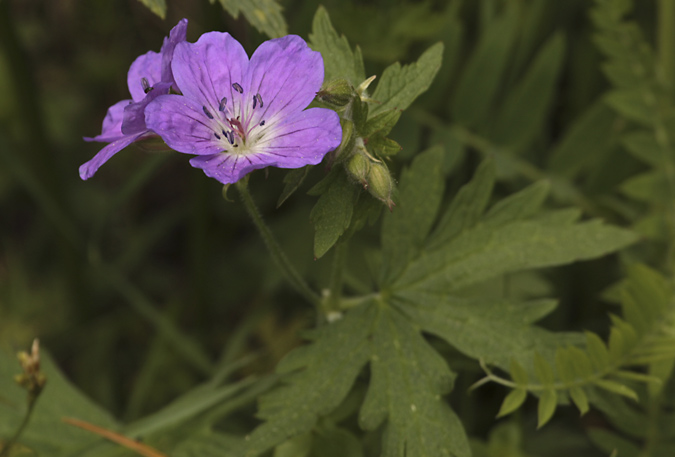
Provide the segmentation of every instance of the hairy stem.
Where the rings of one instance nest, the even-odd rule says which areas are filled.
[[[290,285],[300,294],[313,304],[318,305],[320,301],[319,295],[311,289],[290,262],[274,237],[271,231],[264,221],[249,191],[245,179],[236,183],[236,187],[240,194],[242,202],[246,210],[256,226],[275,264],[280,268]]]

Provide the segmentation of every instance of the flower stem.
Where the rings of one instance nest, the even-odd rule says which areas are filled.
[[[292,265],[274,237],[271,231],[264,221],[249,191],[245,180],[241,180],[236,183],[236,187],[240,194],[242,202],[246,210],[256,226],[275,264],[279,267],[290,284],[295,290],[313,304],[318,305],[320,301],[319,295],[313,291],[299,274]]]
[[[340,310],[340,306],[343,278],[344,265],[346,257],[346,242],[341,242],[336,244],[333,250],[334,254],[330,277],[329,290],[329,294],[324,301],[324,311],[326,314]]]
[[[6,443],[2,449],[0,449],[0,457],[10,456],[9,455],[10,450],[20,437],[24,430],[28,424],[34,408],[38,395],[29,394],[28,399],[28,408],[24,417],[21,423],[18,428],[14,434]]]

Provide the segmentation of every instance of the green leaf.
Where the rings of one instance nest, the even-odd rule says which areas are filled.
[[[520,387],[525,387],[529,382],[528,374],[522,365],[513,357],[510,362],[509,368],[509,372],[514,382]]]
[[[392,308],[379,305],[379,314],[373,329],[373,356],[371,360],[371,382],[358,420],[365,430],[374,430],[386,419],[382,455],[395,457],[469,456],[470,452],[465,432],[458,418],[441,397],[451,389],[454,376],[443,359],[430,347],[406,317]]]
[[[565,50],[565,42],[562,34],[555,34],[541,49],[522,80],[510,91],[497,116],[491,136],[495,143],[515,148],[519,148],[528,144],[534,139],[546,119],[546,115],[550,108],[552,99],[557,82]]]
[[[535,373],[540,382],[545,386],[554,384],[555,380],[555,376],[553,371],[551,367],[545,358],[541,356],[542,355],[535,351],[534,358],[534,367]]]
[[[631,389],[627,386],[618,382],[605,379],[598,379],[593,381],[594,384],[601,388],[606,390],[626,397],[634,400],[638,402],[638,397],[636,393]]]
[[[410,64],[402,67],[398,62],[391,65],[385,69],[375,91],[371,97],[378,101],[382,104],[372,105],[370,113],[370,117],[393,109],[404,110],[421,94],[427,90],[441,66],[443,51],[443,43],[436,43],[423,53],[416,63]]]
[[[599,336],[594,333],[585,331],[587,349],[590,359],[597,371],[603,371],[609,368],[610,358],[609,353],[605,344]]]
[[[462,74],[455,92],[452,107],[453,117],[460,122],[469,126],[474,126],[483,121],[489,113],[508,64],[514,42],[517,35],[519,23],[519,9],[516,3],[510,3],[505,14],[495,20],[485,29]]]
[[[360,132],[362,137],[367,138],[377,133],[381,136],[386,136],[398,121],[402,113],[401,110],[394,109],[388,111],[382,112],[370,118],[366,123],[362,132]]]
[[[481,164],[470,182],[461,188],[449,207],[442,216],[436,228],[430,237],[428,244],[432,248],[451,240],[467,229],[472,228],[483,214],[490,198],[495,180],[495,171],[493,161],[485,160]]]
[[[352,83],[352,85],[357,86],[366,79],[363,61],[359,47],[353,52],[347,40],[343,35],[339,37],[332,25],[326,9],[321,5],[315,14],[312,26],[312,32],[309,36],[310,40],[310,47],[314,50],[320,52],[324,58],[324,80],[327,81],[343,78]]]
[[[557,396],[556,392],[552,389],[548,390],[544,390],[539,400],[538,409],[538,422],[537,427],[538,429],[542,427],[551,419],[556,409],[557,405]]]
[[[21,436],[19,443],[24,446],[41,455],[54,457],[82,455],[85,450],[102,439],[92,433],[65,423],[60,419],[67,417],[79,419],[114,431],[119,427],[112,416],[96,405],[70,384],[55,365],[50,356],[43,350],[41,354],[41,370],[46,376],[47,382],[35,406],[28,425]],[[14,382],[14,375],[21,373],[21,367],[15,356],[0,348],[0,436],[4,438],[13,435],[25,416],[27,403],[27,393]]]
[[[384,217],[382,232],[382,281],[387,282],[392,282],[418,253],[426,238],[437,213],[444,186],[444,181],[441,168],[443,159],[444,151],[442,147],[438,146],[416,156],[409,169],[404,170],[401,174],[399,189],[399,201],[395,210]]]
[[[659,169],[652,171],[643,173],[632,177],[621,184],[621,191],[626,195],[636,200],[646,202],[655,202],[663,205],[672,202],[675,195],[675,183],[665,169]]]
[[[287,35],[287,26],[284,18],[281,12],[283,8],[274,0],[219,0],[220,4],[233,18],[237,19],[241,11],[247,21],[260,32],[272,38],[278,38]]]
[[[284,385],[261,397],[258,416],[265,422],[253,431],[246,442],[246,455],[255,456],[283,442],[289,438],[310,431],[315,425],[318,419],[334,410],[346,396],[360,371],[367,362],[372,351],[368,337],[375,315],[375,310],[367,306],[362,306],[348,313],[340,320],[330,325],[324,326],[310,334],[314,342],[310,345],[299,347],[287,355],[278,366],[277,371],[286,374]]]
[[[167,8],[166,4],[166,0],[138,0],[142,3],[155,14],[161,18],[161,19],[165,19],[166,15]]]
[[[349,181],[345,173],[335,173],[315,186],[309,193],[323,191],[327,181],[327,187],[310,213],[310,219],[315,226],[314,256],[319,259],[333,246],[350,225],[359,190],[356,186]]]
[[[310,432],[295,436],[276,447],[274,451],[274,457],[307,457],[310,453],[312,449],[312,435]]]
[[[312,447],[312,455],[324,457],[363,457],[363,446],[360,440],[351,432],[343,428],[331,427],[326,428],[322,427],[314,436]],[[301,457],[296,454],[289,454],[288,457]]]
[[[283,181],[285,185],[283,190],[277,202],[277,208],[279,208],[300,186],[306,177],[311,167],[307,166],[301,168],[295,169],[288,172],[284,177]]]
[[[654,132],[645,130],[638,130],[625,134],[622,138],[623,144],[630,153],[636,158],[654,167],[661,167],[668,159],[668,151],[658,144]]]
[[[516,388],[509,393],[505,398],[498,413],[497,418],[502,417],[511,413],[518,409],[525,401],[527,397],[527,390],[522,388]]]
[[[546,181],[539,181],[516,193],[501,200],[491,207],[484,217],[482,222],[488,225],[498,227],[504,224],[520,220],[526,219],[534,215],[539,211],[547,196],[551,185]]]
[[[599,157],[606,155],[611,149],[613,132],[616,128],[616,121],[617,117],[611,109],[603,102],[596,102],[574,121],[562,139],[551,152],[548,164],[548,168],[552,173],[569,178],[573,178],[585,168],[598,161]]]
[[[634,89],[632,90],[620,90],[610,91],[605,97],[606,103],[627,119],[635,121],[646,126],[652,126],[655,121],[656,108],[654,95],[641,89]]]
[[[581,387],[575,386],[570,389],[569,393],[572,400],[579,410],[582,416],[589,410],[589,404],[588,399],[585,393]]]

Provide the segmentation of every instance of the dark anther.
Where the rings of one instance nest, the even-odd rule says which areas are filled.
[[[209,112],[205,106],[203,106],[203,111],[206,116],[210,119],[214,119],[213,115]]]
[[[228,141],[231,143],[229,144],[234,144],[234,135],[232,131],[228,132]]]
[[[238,83],[233,83],[232,86],[235,90],[241,94],[243,93],[243,89],[241,85]]]
[[[236,148],[237,146],[238,148],[238,144],[237,144],[232,145]]]
[[[223,97],[220,102],[219,107],[219,111],[221,111],[221,112],[225,110],[227,102],[227,97]]]
[[[142,88],[145,94],[149,93],[154,88],[150,87],[148,80],[144,76],[142,79],[141,77],[141,82]]]
[[[265,125],[265,121],[263,120],[262,120],[259,125],[261,126],[261,127]]]
[[[257,100],[256,96],[253,96],[253,109],[257,108],[256,107],[256,104]]]
[[[263,108],[263,101],[261,96],[258,92],[255,97],[256,98],[257,98],[260,108]]]
[[[218,134],[214,132],[214,135],[219,141],[221,138]]]

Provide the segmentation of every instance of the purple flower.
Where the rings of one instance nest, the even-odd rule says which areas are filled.
[[[147,127],[161,136],[170,148],[180,152],[198,155],[190,160],[191,166],[203,169],[206,174],[225,184],[234,183],[251,171],[269,166],[292,168],[318,164],[326,153],[340,146],[342,133],[338,115],[334,111],[320,108],[305,109],[315,97],[323,82],[324,72],[321,54],[310,49],[300,37],[291,35],[265,42],[253,54],[250,60],[242,46],[227,33],[213,32],[202,35],[196,43],[179,43],[176,47],[171,65],[175,79],[183,95],[162,95],[150,102],[145,111]]]
[[[123,100],[110,107],[104,120],[101,134],[92,138],[85,137],[85,141],[97,141],[110,143],[97,153],[95,157],[81,166],[79,170],[80,176],[84,181],[93,176],[100,166],[109,160],[112,156],[132,143],[138,140],[152,135],[151,131],[146,127],[144,109],[149,103],[159,96],[169,93],[170,88],[176,85],[171,68],[171,61],[176,45],[186,40],[187,19],[182,19],[170,32],[169,37],[165,38],[160,53],[151,51],[138,57],[132,64],[129,70],[127,80],[128,86],[132,99]]]

